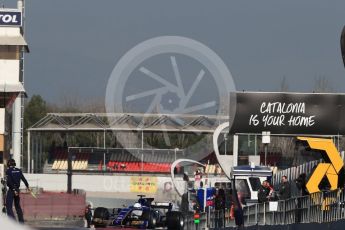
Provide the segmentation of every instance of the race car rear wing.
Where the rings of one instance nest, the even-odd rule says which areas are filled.
[[[168,202],[152,202],[151,207],[155,209],[166,209],[171,210],[173,206],[173,204]]]

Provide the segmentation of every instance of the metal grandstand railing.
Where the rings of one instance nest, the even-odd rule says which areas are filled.
[[[209,209],[205,212],[203,212],[199,213],[200,217],[200,221],[198,225],[194,223],[194,218],[192,213],[186,214],[184,215],[185,219],[185,229],[222,229],[228,227],[235,227],[235,221],[233,215],[231,215],[231,210],[229,209],[219,210]]]
[[[294,167],[289,168],[278,172],[273,175],[271,181],[274,186],[276,186],[280,184],[281,178],[283,175],[287,176],[289,181],[293,181],[297,179],[302,173],[304,173],[308,175],[312,172],[313,168],[321,161],[319,160],[314,160],[316,161],[311,161],[301,165]]]
[[[275,201],[263,203],[254,204],[244,207],[244,216],[245,226],[258,225],[282,225],[298,223],[321,223],[337,221],[345,218],[345,194],[342,188],[338,190],[318,192],[307,196],[297,197],[286,200]]]

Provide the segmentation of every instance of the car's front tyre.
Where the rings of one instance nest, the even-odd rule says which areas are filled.
[[[101,227],[107,227],[107,226],[109,222],[110,215],[108,209],[107,209],[103,207],[99,207],[95,209],[93,217],[93,223],[96,228]]]
[[[157,223],[157,218],[155,212],[151,210],[148,210],[143,212],[143,219],[148,221],[147,228],[152,229],[154,229],[156,227]]]
[[[171,211],[167,213],[167,218],[166,216],[167,224],[167,228],[170,230],[183,230],[184,228],[185,223],[184,220],[182,213],[177,211]]]

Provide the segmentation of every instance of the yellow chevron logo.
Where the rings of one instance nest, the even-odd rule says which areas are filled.
[[[299,140],[306,141],[311,148],[317,150],[321,150],[325,152],[327,157],[324,157],[325,163],[318,164],[316,168],[307,183],[306,187],[309,193],[315,193],[320,191],[319,187],[318,187],[322,179],[326,176],[331,186],[331,190],[334,190],[338,188],[339,173],[344,166],[343,161],[339,153],[332,140],[332,139],[315,138],[303,137],[298,137]]]

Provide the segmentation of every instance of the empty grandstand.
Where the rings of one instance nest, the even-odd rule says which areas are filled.
[[[46,163],[44,173],[57,173],[61,172],[65,173],[68,167],[68,154],[70,151],[72,163],[72,168],[74,171],[107,172],[134,172],[169,173],[171,164],[174,160],[183,156],[183,150],[167,149],[156,149],[146,150],[140,149],[106,148],[108,149],[100,148],[92,148],[72,147],[70,148],[57,148],[50,154],[51,161]]]
[[[72,170],[81,172],[110,173],[133,172],[131,173],[169,173],[171,163],[177,159],[184,157],[201,159],[213,152],[211,141],[213,132],[218,125],[226,120],[227,116],[219,116],[159,114],[94,114],[72,113],[50,113],[34,125],[28,129],[28,163],[27,168],[29,172],[40,173],[65,173],[68,167],[68,158],[69,152],[72,162]]]

